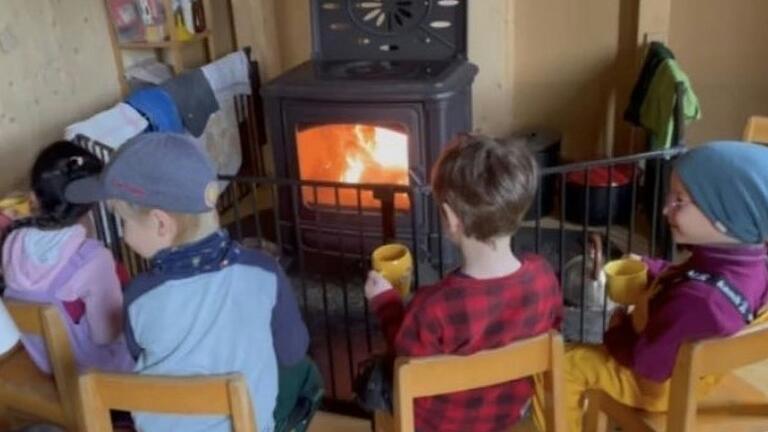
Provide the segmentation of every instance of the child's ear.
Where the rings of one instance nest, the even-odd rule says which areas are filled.
[[[441,209],[443,213],[446,226],[448,233],[452,235],[456,235],[463,232],[463,225],[461,221],[458,217],[454,210],[450,206],[450,205],[445,202],[441,204]]]
[[[27,198],[29,202],[29,207],[32,214],[34,214],[38,212],[39,206],[39,202],[37,197],[35,193],[31,191],[27,193]]]
[[[159,238],[167,240],[169,244],[175,239],[178,232],[178,226],[176,220],[168,213],[159,209],[151,209],[149,215],[152,221],[155,232]]]

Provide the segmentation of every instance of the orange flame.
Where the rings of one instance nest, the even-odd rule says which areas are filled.
[[[402,132],[382,127],[358,124],[337,124],[312,127],[297,133],[297,141],[300,177],[305,180],[329,181],[354,184],[364,183],[408,185],[408,135]],[[339,188],[338,195],[334,188],[320,187],[302,187],[303,203],[357,209],[358,201],[363,209],[373,209],[380,208],[380,201],[373,197],[372,191],[361,191],[359,198],[356,188]],[[395,197],[395,205],[397,209],[408,210],[410,206],[407,196],[398,193]]]

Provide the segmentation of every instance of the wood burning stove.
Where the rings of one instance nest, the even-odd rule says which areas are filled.
[[[382,241],[382,226],[395,231],[384,234],[406,239],[415,228],[435,241],[440,237],[438,215],[431,203],[415,203],[404,193],[387,194],[386,189],[362,188],[358,185],[387,185],[416,186],[428,184],[430,171],[443,147],[458,133],[471,130],[471,86],[478,68],[466,60],[466,1],[431,0],[407,1],[312,0],[313,56],[311,60],[281,75],[263,88],[268,129],[273,149],[276,175],[308,182],[299,189],[301,208],[294,212],[287,208],[280,214],[284,219],[300,218],[299,225],[311,224],[324,229],[307,231],[302,237],[302,247],[320,247],[330,241],[334,247],[367,253],[374,244]],[[363,221],[367,236],[343,236],[344,228]],[[437,249],[429,240],[419,245],[429,255]]]

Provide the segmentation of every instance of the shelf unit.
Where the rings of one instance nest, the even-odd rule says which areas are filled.
[[[172,6],[172,0],[162,0],[165,13],[165,34],[168,35],[166,40],[154,42],[120,42],[109,12],[108,0],[103,0],[109,31],[120,87],[124,97],[128,92],[128,85],[125,75],[125,69],[123,57],[123,50],[154,50],[157,54],[167,51],[170,65],[175,75],[185,70],[182,51],[187,46],[200,43],[204,43],[206,62],[212,62],[215,56],[214,33],[211,0],[202,0],[206,27],[204,32],[194,34],[189,40],[179,40],[176,35],[174,17]]]

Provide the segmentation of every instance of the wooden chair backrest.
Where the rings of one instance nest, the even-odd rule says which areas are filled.
[[[95,372],[90,372],[80,376],[81,413],[86,432],[99,432],[112,430],[110,415],[110,409],[186,415],[204,414],[230,416],[234,432],[257,432],[256,424],[247,386],[241,375],[237,374],[217,376],[183,377],[149,376],[133,374],[114,374]]]
[[[743,135],[743,140],[745,141],[766,144],[768,144],[768,117],[764,116],[751,116],[748,120]]]
[[[21,332],[40,336],[45,343],[53,377],[57,390],[60,403],[69,420],[70,425],[77,425],[78,388],[77,383],[78,372],[76,362],[71,347],[68,333],[56,307],[51,305],[30,303],[6,299],[5,305],[14,321]]]
[[[544,374],[546,422],[550,431],[563,431],[565,426],[564,414],[560,411],[564,405],[562,366],[564,351],[562,337],[556,332],[552,331],[539,336],[514,342],[507,346],[496,349],[483,351],[467,356],[444,355],[416,358],[400,357],[395,364],[395,389],[394,402],[395,420],[399,425],[399,432],[414,432],[414,398],[452,393],[494,385],[538,374]]]
[[[671,380],[670,398],[667,422],[667,431],[692,432],[696,430],[696,420],[697,406],[696,389],[699,379],[706,375],[717,375],[732,371],[741,367],[768,359],[768,322],[752,326],[737,334],[726,338],[717,338],[687,343],[682,346],[678,354],[674,371]]]
[[[721,375],[744,366],[768,359],[768,323],[764,322],[757,325],[753,324],[738,334],[729,337],[708,339],[684,344],[679,351],[670,384],[669,405],[666,417],[666,431],[685,432],[693,432],[697,430],[697,388],[700,378],[707,375]],[[591,390],[587,391],[588,407],[585,431],[608,431],[609,418],[618,423],[625,432],[655,432],[655,429],[642,419],[643,413],[620,403],[602,390]]]

